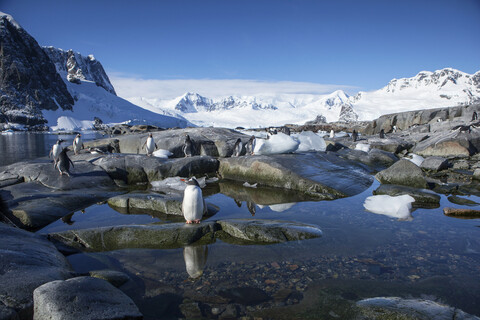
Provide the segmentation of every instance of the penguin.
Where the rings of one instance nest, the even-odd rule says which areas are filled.
[[[238,207],[240,208],[242,205],[242,201],[235,199],[233,199],[235,203],[237,206]]]
[[[182,205],[182,211],[184,215],[187,224],[199,223],[203,215],[207,212],[207,208],[204,200],[202,195],[202,191],[196,179],[191,177],[187,182],[186,180],[187,187],[185,188],[183,200]]]
[[[194,155],[194,147],[193,143],[188,134],[186,134],[184,144],[182,149],[184,153],[185,157],[190,157]]]
[[[335,133],[333,129],[330,131],[330,138],[335,138]]]
[[[478,116],[476,111],[474,111],[472,115],[472,117],[471,121],[473,121],[478,120]]]
[[[52,147],[49,153],[49,157],[53,157],[53,164],[54,168],[55,168],[58,161],[58,157],[60,153],[62,150],[61,143],[65,141],[61,139],[58,139],[54,145]]]
[[[358,134],[356,130],[354,129],[352,133],[352,138],[354,142],[356,142],[358,138]]]
[[[206,264],[207,259],[208,255],[208,247],[203,245],[199,246],[188,246],[184,247],[183,254],[187,273],[191,277],[189,278],[195,279],[199,277],[203,274],[203,270]]]
[[[254,202],[248,201],[247,202],[247,208],[253,217],[254,215],[255,217],[256,211],[256,207]]]
[[[154,150],[158,148],[157,144],[156,144],[152,135],[152,133],[149,133],[149,135],[147,139],[143,145],[142,148],[145,148],[147,156],[151,156],[153,154]]]
[[[232,157],[236,157],[240,156],[242,150],[243,144],[242,146],[242,142],[240,138],[239,137],[235,143]]]
[[[383,139],[385,138],[385,134],[384,129],[381,129],[379,135],[380,138]]]
[[[60,175],[67,174],[65,175],[70,176],[70,172],[69,171],[70,167],[70,163],[74,168],[74,165],[70,158],[69,158],[67,154],[68,148],[63,148],[59,155],[58,160],[56,166],[60,173]]]
[[[79,135],[78,133],[74,139],[73,144],[73,150],[75,155],[77,155],[80,151],[80,150],[84,148],[83,142],[80,132]]]
[[[254,155],[254,151],[256,143],[256,138],[253,134],[248,141],[246,145],[246,148],[247,154],[252,155]]]

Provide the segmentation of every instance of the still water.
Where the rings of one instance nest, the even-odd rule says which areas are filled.
[[[217,220],[230,218],[273,219],[312,224],[321,227],[323,234],[322,238],[271,245],[235,245],[218,240],[211,245],[176,249],[130,249],[93,253],[77,253],[67,257],[75,271],[81,273],[104,269],[121,271],[132,279],[120,288],[133,299],[147,319],[175,319],[182,316],[181,307],[189,302],[196,302],[208,317],[217,318],[216,312],[224,312],[225,300],[233,301],[239,309],[237,314],[256,312],[265,319],[348,319],[349,306],[360,299],[379,296],[398,296],[408,298],[424,298],[447,304],[476,315],[480,315],[480,220],[449,218],[442,213],[443,206],[458,207],[442,195],[440,207],[433,209],[416,209],[407,222],[364,211],[363,202],[380,185],[376,182],[364,192],[352,197],[330,201],[292,203],[288,196],[282,204],[280,193],[265,189],[244,188],[241,184],[221,181],[209,185],[203,190],[207,202],[219,207],[219,212],[206,220]],[[169,223],[176,221],[160,216],[145,214],[124,214],[116,211],[106,204],[97,204],[63,218],[38,231],[39,234],[75,229],[132,224]],[[28,144],[20,157],[45,156],[57,136],[25,134],[9,141],[21,141]],[[2,151],[16,148],[1,144]],[[480,198],[471,195],[468,199],[480,202]],[[275,197],[275,205],[266,205],[272,202],[269,197]],[[73,136],[62,138],[71,141]]]

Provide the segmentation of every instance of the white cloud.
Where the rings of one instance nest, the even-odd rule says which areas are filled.
[[[222,97],[232,95],[247,95],[247,96],[279,94],[328,94],[336,90],[350,91],[356,88],[351,86],[341,85],[311,83],[309,82],[273,81],[246,80],[234,79],[217,80],[207,79],[187,79],[167,80],[145,79],[134,77],[130,77],[114,72],[110,72],[110,79],[118,95],[124,98],[137,97],[163,99],[172,99],[182,95],[187,92],[194,92],[207,97],[212,98]]]

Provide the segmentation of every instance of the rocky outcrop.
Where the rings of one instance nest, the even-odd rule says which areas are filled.
[[[226,158],[220,159],[219,173],[223,178],[267,186],[295,190],[309,195],[318,199],[334,199],[358,194],[370,186],[373,180],[364,168],[355,163],[341,158],[334,154],[326,153],[308,153],[304,154],[290,154],[246,157]]]
[[[427,188],[428,185],[423,172],[419,167],[409,160],[401,159],[390,167],[376,174],[375,177],[380,183],[385,184],[392,184],[408,186],[416,188]]]
[[[230,220],[209,221],[198,224],[190,225],[183,223],[177,223],[142,225],[132,225],[76,230],[49,234],[51,238],[73,247],[86,251],[106,251],[130,248],[152,248],[159,249],[178,248],[187,246],[214,243],[216,238],[239,244],[269,244],[297,240],[317,238],[322,236],[322,232],[317,226],[283,221],[266,220],[228,219]]]
[[[116,95],[114,88],[109,79],[103,67],[99,61],[95,59],[93,55],[83,56],[79,53],[75,52],[71,49],[66,51],[52,47],[43,47],[43,49],[55,65],[58,73],[66,75],[67,80],[71,82],[76,83],[81,80],[86,81],[84,80],[95,82],[97,86],[101,87],[112,94]]]
[[[16,123],[29,126],[42,125],[47,122],[42,115],[42,110],[56,110],[60,108],[66,110],[72,110],[74,101],[62,79],[56,71],[55,66],[36,41],[10,16],[0,12],[0,37],[2,41],[0,52],[0,123]]]
[[[34,303],[35,305],[33,319],[37,320],[46,319],[60,319],[65,320],[88,319],[120,319],[139,320],[144,318],[134,303],[127,295],[106,281],[97,278],[89,277],[78,277],[64,281],[60,280],[49,282],[35,289],[34,294]]]
[[[39,286],[51,281],[58,280],[63,280],[71,277],[71,270],[69,264],[63,255],[61,255],[51,243],[45,239],[29,232],[0,223],[0,234],[2,235],[0,243],[0,316],[1,319],[31,319],[33,314],[33,291]]]

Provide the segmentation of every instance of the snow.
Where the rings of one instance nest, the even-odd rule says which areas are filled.
[[[250,183],[246,182],[243,184],[244,187],[255,188],[257,187],[257,183],[253,184],[248,184]]]
[[[372,213],[384,215],[401,220],[412,220],[411,213],[412,203],[416,200],[409,195],[394,196],[384,195],[377,195],[366,198],[364,204],[364,208]]]
[[[72,117],[64,116],[62,116],[57,119],[57,125],[55,126],[51,126],[51,130],[56,131],[72,131],[85,130],[89,130],[93,129],[93,125],[94,121],[84,120],[78,120]]]
[[[300,133],[290,135],[300,143],[296,151],[296,152],[317,151],[326,151],[326,145],[325,141],[322,136],[310,131],[303,131]]]
[[[174,154],[169,151],[170,150],[161,149],[159,149],[153,152],[153,156],[160,158],[162,158],[166,159]]]
[[[268,140],[264,139],[256,139],[256,145],[254,153],[257,155],[268,155],[275,154],[290,153],[296,151],[300,143],[292,137],[282,133],[277,134],[273,135]]]
[[[411,153],[408,154],[409,157],[407,157],[403,158],[409,160],[415,164],[420,167],[423,162],[425,159],[421,156]]]
[[[361,150],[359,151],[369,152],[370,148],[370,145],[369,144],[357,143],[355,147],[355,150]]]

